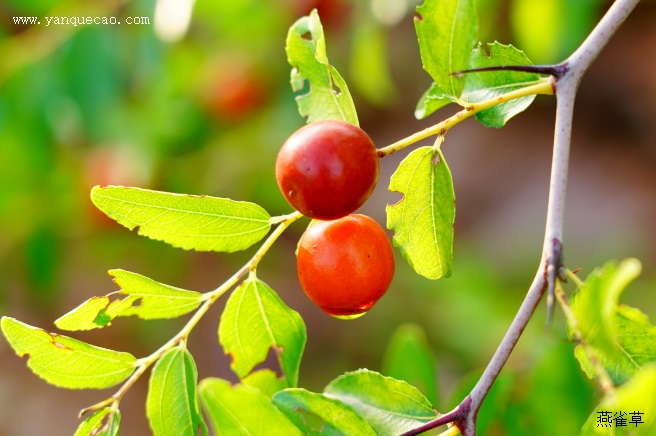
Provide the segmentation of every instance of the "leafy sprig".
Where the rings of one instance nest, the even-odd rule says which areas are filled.
[[[213,197],[185,195],[114,186],[93,188],[91,196],[95,205],[119,223],[144,235],[187,250],[232,252],[246,249],[269,235],[247,263],[215,290],[202,294],[165,285],[141,275],[120,270],[109,271],[122,290],[110,295],[92,298],[54,322],[64,330],[86,330],[108,326],[118,317],[135,315],[143,319],[172,318],[194,312],[179,332],[151,355],[138,359],[127,353],[100,348],[68,337],[46,332],[9,317],[2,318],[2,332],[19,356],[29,355],[27,364],[38,376],[55,385],[68,388],[103,388],[122,384],[112,396],[82,411],[81,415],[92,413],[79,426],[76,435],[119,434],[121,398],[151,366],[146,412],[153,432],[159,435],[208,434],[201,404],[217,432],[226,430],[240,434],[417,434],[445,424],[451,425],[443,434],[476,434],[476,417],[482,403],[545,291],[556,296],[567,318],[572,337],[579,345],[575,354],[584,372],[598,380],[605,394],[598,408],[617,410],[636,405],[636,397],[653,406],[656,389],[656,356],[643,353],[655,347],[656,330],[641,312],[617,305],[620,292],[637,274],[636,260],[608,266],[581,282],[571,272],[569,276],[579,289],[570,307],[561,285],[566,269],[562,262],[562,221],[573,99],[582,74],[635,4],[637,0],[618,0],[581,48],[560,65],[549,68],[533,67],[522,51],[498,43],[475,46],[478,25],[473,0],[426,0],[418,9],[416,25],[423,65],[434,82],[418,103],[416,114],[420,119],[453,102],[463,109],[433,126],[377,150],[380,159],[431,136],[438,136],[434,146],[415,149],[404,159],[390,180],[390,188],[405,195],[398,204],[387,207],[388,227],[395,231],[394,242],[417,273],[432,279],[450,276],[453,265],[453,229],[455,214],[453,180],[441,148],[448,130],[472,116],[488,127],[500,127],[531,104],[536,94],[555,94],[558,99],[554,162],[542,262],[526,297],[501,344],[476,386],[456,408],[442,416],[419,390],[406,382],[364,369],[338,376],[319,394],[297,387],[300,363],[307,335],[302,318],[256,275],[259,262],[284,231],[301,216],[298,212],[273,218],[257,204]],[[357,125],[359,117],[345,81],[328,61],[325,36],[316,10],[290,27],[286,47],[300,114],[310,122],[322,119],[341,119]],[[242,383],[234,385],[212,377],[199,383],[195,362],[186,347],[188,336],[212,305],[233,288],[219,325],[219,343],[233,359],[232,368]],[[273,349],[281,372],[255,369]],[[656,425],[656,410],[649,409],[650,419],[641,431],[648,432]],[[410,350],[430,362],[414,337]],[[594,413],[583,428],[583,434],[591,433]],[[430,385],[435,380],[424,373],[423,382]],[[631,332],[640,332],[642,339],[630,338]]]

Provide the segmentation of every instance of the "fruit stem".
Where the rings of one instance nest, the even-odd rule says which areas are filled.
[[[536,94],[550,95],[554,95],[554,83],[553,78],[542,78],[534,84],[529,86],[514,90],[491,99],[473,103],[463,102],[464,108],[452,116],[443,121],[378,150],[377,155],[381,158],[389,155],[421,140],[437,134],[444,134],[451,128],[462,121],[482,111],[511,100]]]

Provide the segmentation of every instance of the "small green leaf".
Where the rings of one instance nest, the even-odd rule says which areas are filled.
[[[228,381],[216,378],[210,378],[200,382],[199,389],[202,405],[210,419],[216,434],[227,435],[244,435],[251,436],[260,435],[283,436],[303,435],[289,420],[285,415],[272,404],[270,398],[258,390],[244,385],[238,385],[232,386]]]
[[[408,323],[398,327],[392,336],[385,353],[382,368],[384,374],[399,380],[403,380],[416,387],[423,393],[432,404],[436,404],[438,400],[437,389],[437,377],[436,373],[437,367],[435,357],[428,343],[425,332],[418,324]]]
[[[426,0],[416,9],[420,17],[415,19],[415,27],[418,37],[420,52],[424,68],[431,76],[437,85],[441,89],[449,96],[459,98],[465,82],[451,73],[467,69],[472,49],[476,41],[478,24],[474,0]]]
[[[614,394],[609,394],[604,397],[598,407],[594,410],[581,430],[581,436],[607,435],[612,436],[651,436],[656,434],[656,365],[651,364],[644,367],[639,371],[625,384],[615,390]]]
[[[275,352],[281,369],[287,381],[287,387],[296,387],[300,363],[307,336],[305,324],[299,314],[288,307],[272,289],[263,282],[255,278],[244,281],[230,296],[220,320],[219,331],[219,340],[226,354],[230,354],[233,360],[231,367],[240,378],[247,376],[255,366],[264,362],[271,348]]]
[[[197,383],[197,370],[192,355],[185,349],[177,347],[165,353],[156,363],[151,374],[146,405],[147,416],[154,435],[159,436],[187,436],[207,435],[208,431],[200,410],[196,389]]]
[[[115,351],[94,346],[72,338],[51,333],[28,325],[9,317],[2,317],[1,326],[4,335],[18,356],[28,355],[27,365],[34,373],[49,383],[60,387],[72,389],[101,389],[113,386],[123,381],[131,375],[135,367],[135,357],[128,353]]]
[[[269,369],[262,369],[251,373],[242,379],[242,384],[258,389],[269,397],[273,397],[274,394],[286,388],[287,386],[287,380],[284,378],[279,378],[276,373]]]
[[[341,401],[352,407],[359,415],[365,419],[378,435],[396,435],[411,430],[428,421],[435,419],[438,415],[430,403],[417,389],[403,381],[393,379],[372,371],[362,369],[354,372],[347,373],[334,380],[325,388],[324,393],[327,397]]]
[[[431,147],[423,147],[414,151],[403,160],[391,178],[389,190],[399,192],[405,196],[396,204],[387,206],[387,227],[395,232],[393,240],[395,246],[399,247],[403,255],[416,272],[430,279],[437,279],[450,276],[453,265],[453,246],[455,211],[455,196],[451,174],[446,162],[441,152]]]
[[[611,262],[592,272],[586,280],[584,284],[575,295],[571,303],[572,312],[578,323],[578,328],[584,341],[602,353],[608,358],[615,359],[621,352],[616,341],[617,330],[615,320],[619,297],[628,284],[639,275],[641,268],[640,262],[636,259],[627,259],[618,264]]]
[[[270,215],[261,207],[253,203],[241,202],[223,198],[177,194],[134,188],[116,186],[96,187],[91,190],[91,199],[96,206],[110,217],[131,230],[138,226],[140,235],[163,241],[176,247],[201,251],[235,252],[246,249],[264,237],[270,229]]]
[[[495,71],[477,72],[467,74],[465,87],[460,99],[470,102],[477,102],[492,99],[508,92],[535,84],[540,80],[539,74],[505,70]],[[489,54],[486,53],[481,45],[473,50],[469,68],[481,68],[490,66],[509,65],[532,65],[531,61],[527,58],[523,51],[517,49],[511,45],[505,45],[497,43],[488,45]],[[525,110],[535,100],[535,94],[506,102],[480,112],[475,115],[477,120],[486,126],[498,128],[503,127],[511,118]]]
[[[111,324],[112,320],[117,317],[135,315],[142,319],[165,319],[178,317],[188,313],[197,308],[202,300],[202,294],[197,292],[184,290],[160,283],[141,275],[123,270],[112,270],[108,273],[114,277],[115,282],[121,287],[121,291],[115,292],[103,297],[93,297],[55,321],[55,325],[62,330],[87,330],[104,327]],[[111,297],[116,297],[113,301]]]
[[[104,408],[97,411],[88,418],[83,421],[79,426],[74,436],[118,436],[121,418],[120,410],[113,410],[110,408]]]
[[[429,88],[422,96],[419,101],[415,110],[415,117],[418,119],[423,119],[445,106],[451,103],[452,101],[438,86],[434,81]]]
[[[307,123],[327,119],[335,119],[349,122],[358,126],[357,113],[351,96],[346,83],[335,68],[329,64],[326,52],[326,44],[322,25],[317,11],[313,10],[309,16],[302,17],[291,26],[288,33],[286,44],[286,51],[289,63],[292,67],[291,78],[292,89],[296,92],[305,92],[296,97],[300,115],[307,118]],[[309,89],[305,90],[308,83]]]
[[[338,436],[342,435],[357,436],[376,436],[375,432],[367,422],[348,406],[340,401],[329,398],[321,394],[313,393],[303,389],[293,388],[276,393],[273,398],[274,404],[306,435],[323,435]]]

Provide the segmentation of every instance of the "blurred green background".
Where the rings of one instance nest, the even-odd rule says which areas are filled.
[[[181,288],[206,292],[218,286],[245,262],[254,250],[230,255],[187,252],[135,235],[97,212],[88,198],[92,185],[114,184],[254,201],[276,215],[291,212],[275,184],[274,161],[281,143],[304,122],[296,112],[284,49],[286,30],[298,17],[318,6],[326,31],[328,55],[350,85],[363,127],[380,148],[453,114],[451,106],[420,122],[413,118],[414,105],[431,80],[422,69],[412,19],[415,0],[233,0],[229,1],[105,0],[93,2],[44,0],[1,0],[0,5],[0,259],[0,313],[52,330],[52,321],[88,298],[117,290],[105,270],[123,268]],[[309,339],[301,370],[300,385],[316,391],[340,373],[362,367],[379,370],[387,341],[399,324],[412,321],[424,328],[437,360],[439,411],[450,410],[489,360],[518,307],[539,262],[546,209],[554,112],[554,98],[541,96],[530,109],[501,130],[486,129],[469,120],[448,134],[443,149],[452,171],[458,200],[454,276],[434,283],[416,276],[399,255],[396,276],[388,294],[363,318],[348,322],[331,319],[305,299],[295,276],[294,247],[306,224],[293,226],[263,261],[259,273],[307,322]],[[656,56],[656,1],[643,1],[585,77],[577,100],[566,222],[565,261],[570,268],[584,267],[583,275],[609,259],[636,256],[643,261],[644,275],[622,298],[656,319],[656,172]],[[558,312],[553,327],[545,331],[545,308],[541,305],[481,413],[481,435],[574,434],[588,415],[599,392],[580,373]],[[610,3],[598,0],[478,0],[482,42],[515,43],[536,63],[559,62],[578,45]],[[0,341],[0,435],[73,434],[78,410],[109,396],[113,392],[65,391],[44,384]],[[146,356],[176,332],[183,320],[153,321],[120,318],[111,328],[73,336],[98,345]],[[235,381],[215,335],[224,298],[195,329],[188,344],[199,365],[200,377],[219,376]],[[145,378],[122,401],[124,435],[149,435],[144,406]],[[399,200],[385,188],[404,151],[382,160],[378,189],[361,211],[385,224],[384,205]],[[150,25],[45,26],[45,16],[149,17]],[[14,16],[39,16],[42,25],[16,25]]]

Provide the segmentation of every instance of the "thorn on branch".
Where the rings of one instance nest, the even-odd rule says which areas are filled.
[[[559,78],[569,71],[569,68],[567,62],[555,65],[504,65],[484,67],[469,69],[450,73],[449,75],[459,77],[465,74],[480,72],[497,71],[502,70],[523,72],[530,73],[545,74]]]
[[[558,238],[553,238],[549,253],[546,254],[546,261],[544,277],[546,281],[547,287],[547,329],[550,326],[553,319],[553,314],[555,287],[557,279],[562,279],[563,273],[566,271],[563,262],[562,243]]]

